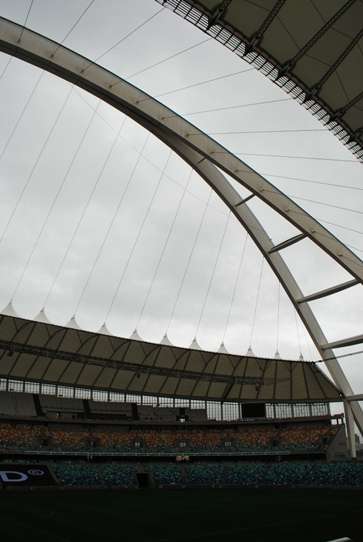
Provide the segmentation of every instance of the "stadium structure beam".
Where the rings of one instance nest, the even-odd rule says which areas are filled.
[[[355,336],[339,340],[322,345],[323,349],[330,349],[341,348],[355,345],[363,343],[363,334]]]
[[[358,281],[355,279],[348,281],[319,291],[301,298],[297,300],[297,303],[305,303],[309,302],[326,297],[345,290],[354,286],[358,284]]]
[[[357,394],[352,396],[348,396],[347,395],[346,400],[350,402],[353,401],[363,401],[363,394]]]
[[[331,349],[315,316],[307,303],[298,304],[297,300],[302,298],[303,294],[289,269],[277,251],[269,253],[274,247],[267,233],[246,204],[241,205],[241,197],[217,167],[229,175],[277,212],[336,261],[359,282],[363,284],[363,263],[358,257],[304,210],[241,160],[211,138],[171,110],[120,77],[60,44],[4,18],[0,18],[0,50],[52,73],[86,90],[124,113],[157,136],[192,166],[223,200],[254,240],[290,298],[323,359],[335,383],[344,396],[353,396],[353,391]],[[356,422],[363,435],[363,413],[358,402],[352,402],[351,407]]]

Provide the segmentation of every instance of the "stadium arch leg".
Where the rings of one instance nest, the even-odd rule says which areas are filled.
[[[354,459],[357,457],[356,446],[355,434],[354,427],[354,418],[352,409],[351,404],[346,399],[344,402],[344,408],[346,424],[347,441],[349,453],[351,458]]]

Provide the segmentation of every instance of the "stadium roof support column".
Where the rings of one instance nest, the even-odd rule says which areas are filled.
[[[303,294],[289,269],[272,243],[267,233],[246,204],[241,205],[241,199],[228,180],[215,166],[227,173],[297,228],[303,234],[301,238],[307,237],[331,257],[359,283],[363,283],[363,262],[318,222],[254,170],[215,141],[169,109],[123,79],[58,43],[0,17],[0,50],[28,62],[57,75],[88,91],[124,113],[154,134],[176,152],[196,170],[222,199],[255,241],[293,303],[323,359],[334,381],[344,396],[353,396],[353,391],[308,303],[302,302]],[[358,402],[352,402],[351,407],[356,422],[363,435],[363,413]]]

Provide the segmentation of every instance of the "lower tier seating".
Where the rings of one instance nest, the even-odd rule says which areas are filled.
[[[80,461],[76,462],[57,461],[47,463],[61,484],[69,486],[100,487],[114,487],[135,488],[139,487],[138,476],[142,473],[148,476],[150,485],[161,487],[309,487],[363,487],[363,464],[350,462],[331,463],[317,462],[281,462],[277,463],[227,462],[214,462],[210,461],[197,463],[154,462],[148,463],[122,462],[93,463]]]

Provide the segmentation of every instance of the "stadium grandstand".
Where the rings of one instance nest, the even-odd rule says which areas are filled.
[[[121,533],[126,540],[291,540],[298,541],[359,540],[363,475],[363,372],[362,162],[363,156],[363,0],[109,0],[0,0],[0,491],[2,540],[49,540],[119,540]],[[18,509],[24,510],[19,533],[12,527]]]

